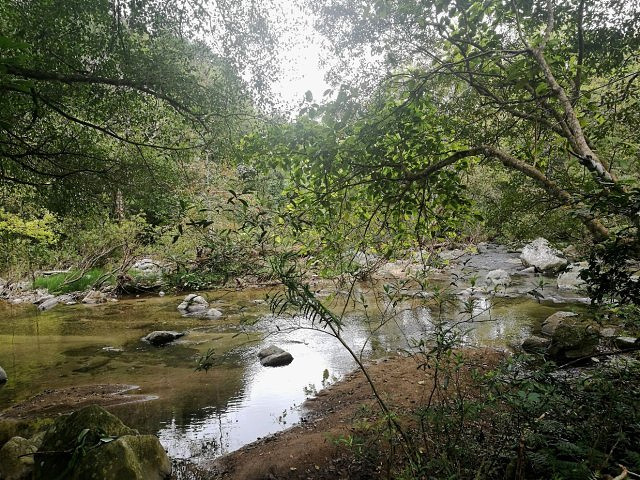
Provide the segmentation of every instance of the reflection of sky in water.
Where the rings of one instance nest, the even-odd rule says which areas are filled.
[[[204,416],[187,425],[177,425],[175,421],[169,422],[160,429],[158,436],[170,455],[175,458],[185,458],[214,456],[234,450],[257,439],[286,428],[299,421],[302,414],[298,408],[313,391],[322,389],[324,372],[328,370],[329,378],[337,378],[354,368],[354,363],[348,354],[334,338],[322,332],[303,329],[270,336],[258,346],[244,352],[242,361],[247,364],[244,377],[245,388],[240,398],[231,399],[225,410],[210,409]],[[295,360],[286,367],[269,368],[261,366],[257,358],[257,350],[271,344],[275,344],[289,351]],[[365,329],[360,326],[353,326],[345,330],[345,336],[351,345],[362,347],[367,336]],[[370,347],[365,347],[365,354],[370,352]],[[208,451],[203,452],[203,444]]]
[[[230,400],[224,409],[207,408],[188,424],[178,424],[174,421],[166,422],[158,433],[162,443],[172,457],[199,461],[232,451],[257,439],[287,428],[300,420],[304,413],[298,408],[310,394],[323,387],[323,371],[328,370],[331,379],[339,378],[356,367],[353,361],[337,340],[325,333],[306,329],[287,331],[287,326],[292,326],[285,320],[266,317],[257,327],[275,331],[273,326],[277,321],[282,331],[268,337],[258,345],[243,352],[241,362],[245,364],[244,391]],[[504,346],[520,339],[530,333],[532,324],[538,318],[545,318],[549,311],[532,302],[498,301],[497,305],[491,305],[491,299],[480,297],[473,305],[474,323],[465,322],[469,315],[449,310],[443,313],[443,318],[458,318],[455,326],[461,334],[464,344],[476,346]],[[390,322],[375,328],[357,314],[350,314],[345,323],[344,338],[353,349],[369,357],[374,349],[382,353],[406,348],[422,339],[428,339],[434,331],[434,314],[426,307],[400,309]],[[291,352],[294,357],[293,363],[285,367],[269,368],[262,367],[257,360],[257,350],[271,344],[275,344]],[[304,321],[297,318],[298,326],[309,326]]]

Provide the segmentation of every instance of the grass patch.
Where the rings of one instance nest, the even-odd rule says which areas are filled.
[[[66,293],[85,290],[92,286],[107,273],[102,268],[94,268],[87,271],[83,276],[79,270],[73,270],[69,272],[40,277],[34,279],[34,288],[46,288],[51,293]],[[106,283],[109,283],[114,279],[108,278]]]

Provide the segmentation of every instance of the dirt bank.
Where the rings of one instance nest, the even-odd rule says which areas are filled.
[[[261,479],[356,479],[371,478],[371,465],[365,467],[353,454],[353,449],[347,448],[335,439],[344,438],[354,431],[354,420],[366,417],[373,419],[379,411],[370,388],[361,372],[355,372],[336,384],[320,392],[317,397],[306,402],[304,406],[308,415],[301,424],[288,430],[253,443],[210,464],[202,466],[199,472],[191,471],[191,478],[211,478],[232,480]],[[369,371],[381,395],[401,417],[426,400],[432,389],[433,379],[431,370],[418,369],[421,362],[419,358],[397,356],[370,365]],[[461,378],[463,387],[474,369],[484,370],[493,367],[504,354],[494,350],[481,349],[465,352],[466,359]]]

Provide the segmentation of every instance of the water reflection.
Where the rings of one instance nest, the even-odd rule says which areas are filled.
[[[289,427],[306,414],[299,407],[306,397],[355,368],[354,361],[336,339],[314,328],[305,317],[284,318],[267,315],[267,305],[253,302],[265,296],[266,290],[226,294],[222,308],[228,315],[220,321],[212,322],[181,318],[175,308],[180,298],[129,300],[98,307],[62,306],[40,315],[34,309],[2,310],[6,320],[0,324],[0,363],[10,376],[10,383],[0,390],[0,410],[47,389],[102,383],[120,383],[141,385],[139,393],[159,396],[155,401],[112,407],[113,411],[128,424],[144,433],[156,433],[172,457],[200,462],[234,450],[259,438]],[[530,300],[499,299],[478,295],[471,304],[458,302],[441,308],[423,300],[396,305],[377,300],[368,301],[387,311],[384,323],[377,315],[365,315],[360,308],[351,309],[345,318],[343,336],[346,342],[365,358],[411,347],[422,340],[432,339],[438,321],[457,330],[465,344],[479,346],[503,346],[515,343],[560,307],[543,305]],[[153,329],[190,330],[190,334],[177,344],[159,350],[140,343],[139,338]],[[257,351],[271,344],[276,344],[294,355],[294,361],[286,367],[265,368],[258,362]],[[237,318],[247,315],[260,320],[249,330],[269,333],[262,341],[247,343],[232,335],[237,332]],[[219,364],[207,373],[193,371],[194,358],[212,345],[219,347]]]

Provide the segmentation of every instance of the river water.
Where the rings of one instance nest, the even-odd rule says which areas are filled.
[[[48,312],[40,313],[32,306],[0,305],[0,364],[6,371],[11,381],[0,390],[0,411],[47,391],[84,385],[107,384],[129,384],[138,386],[134,393],[152,396],[153,400],[109,407],[127,424],[145,433],[156,433],[172,458],[198,463],[234,450],[259,438],[289,427],[306,415],[301,405],[309,396],[354,369],[355,364],[345,349],[327,332],[312,329],[308,319],[271,315],[266,297],[275,293],[269,290],[249,289],[242,291],[212,291],[204,293],[213,306],[225,312],[221,319],[209,320],[182,318],[176,308],[183,297],[172,296],[124,299],[99,306],[59,306]],[[462,302],[456,307],[434,308],[434,302],[414,301],[397,304],[391,316],[382,316],[370,306],[367,315],[361,306],[350,306],[346,311],[342,337],[366,359],[409,348],[417,341],[430,338],[439,319],[463,321]],[[456,328],[463,343],[469,346],[509,347],[537,329],[545,317],[566,305],[540,302],[526,298],[493,298],[479,295],[474,304],[474,323],[460,322]],[[256,353],[272,343],[292,353],[294,361],[286,367],[268,368],[260,366]],[[172,345],[159,348],[144,344],[139,338],[154,330],[187,330],[189,334]],[[196,359],[210,348],[214,348],[215,364],[207,373],[194,371]]]

